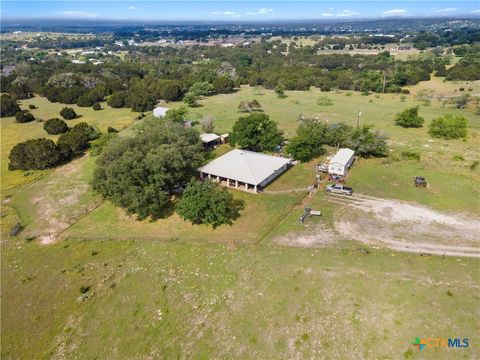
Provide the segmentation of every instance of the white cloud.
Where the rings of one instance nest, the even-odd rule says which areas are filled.
[[[437,13],[448,13],[458,10],[457,8],[444,8],[442,9],[438,9],[433,12]]]
[[[358,12],[356,12],[349,10],[344,10],[335,16],[340,17],[349,17],[353,16],[358,15]]]
[[[239,17],[240,15],[235,12],[231,11],[214,11],[210,14],[217,15],[227,16],[234,17]]]
[[[356,12],[349,10],[343,10],[340,12],[335,14],[331,12],[322,13],[320,16],[323,17],[333,18],[334,17],[340,18],[345,17],[343,18],[350,17],[360,14],[357,12]]]
[[[126,9],[130,10],[137,10],[138,8],[134,6],[131,6]]]
[[[98,14],[94,13],[87,12],[85,11],[72,10],[70,11],[63,11],[62,14],[69,17],[82,18],[94,18],[98,16]]]
[[[470,13],[475,14],[480,14],[480,10],[474,10]]]
[[[261,15],[268,14],[274,11],[273,9],[269,8],[262,8],[254,12],[248,12],[249,15]]]
[[[400,16],[408,14],[406,13],[408,12],[404,9],[392,9],[390,10],[385,11],[381,14],[384,16]]]

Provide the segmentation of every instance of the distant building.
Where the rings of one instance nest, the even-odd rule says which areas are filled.
[[[288,170],[292,163],[291,159],[280,157],[245,150],[235,149],[198,168],[201,179],[212,179],[225,186],[256,193],[265,187],[281,174]]]
[[[347,175],[348,171],[354,160],[354,151],[348,148],[344,148],[339,150],[332,158],[329,162],[328,167],[328,173],[332,175],[336,175],[345,176]]]
[[[158,118],[163,118],[168,110],[170,110],[169,108],[161,107],[156,107],[153,111],[153,115]]]

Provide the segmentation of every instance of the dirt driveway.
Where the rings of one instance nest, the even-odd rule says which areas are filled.
[[[320,246],[343,239],[359,241],[372,246],[387,247],[394,250],[418,253],[424,253],[453,256],[480,257],[480,219],[465,215],[443,213],[421,205],[390,199],[384,199],[358,194],[348,197],[337,195],[327,195],[325,199],[336,206],[334,229],[327,229],[320,226],[308,229],[307,234],[279,239],[277,242],[287,245],[307,247],[312,246]]]

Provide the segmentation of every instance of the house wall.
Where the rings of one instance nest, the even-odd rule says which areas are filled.
[[[286,171],[289,167],[289,164],[286,164],[280,168],[275,172],[268,177],[259,184],[260,187],[265,187],[276,178]]]

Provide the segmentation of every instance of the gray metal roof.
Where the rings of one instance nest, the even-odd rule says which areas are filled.
[[[291,159],[280,157],[244,150],[235,149],[217,158],[205,165],[199,168],[198,171],[209,174],[243,182],[253,185],[258,185],[285,165],[291,162]]]
[[[337,163],[338,164],[345,166],[350,160],[354,155],[354,151],[350,149],[346,148],[343,148],[338,151],[329,162],[329,164]]]

